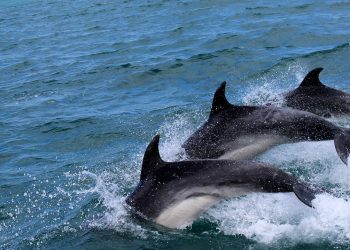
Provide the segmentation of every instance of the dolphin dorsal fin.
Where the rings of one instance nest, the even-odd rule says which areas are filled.
[[[324,68],[320,67],[312,70],[307,74],[303,80],[300,85],[300,87],[312,87],[323,86],[319,79],[319,75],[320,73],[323,69]]]
[[[146,149],[143,159],[141,172],[140,181],[144,180],[148,175],[152,173],[156,170],[163,166],[164,162],[161,158],[159,152],[159,140],[160,136],[156,135],[149,144]]]
[[[223,81],[216,91],[213,99],[212,106],[210,114],[210,117],[227,108],[233,106],[227,100],[225,94],[226,81]]]

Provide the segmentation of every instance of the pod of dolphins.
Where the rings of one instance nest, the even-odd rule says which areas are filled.
[[[298,180],[291,175],[269,164],[253,162],[249,160],[276,145],[304,141],[311,141],[334,140],[335,149],[342,161],[347,165],[350,148],[350,130],[336,125],[323,118],[350,115],[350,94],[326,86],[320,82],[319,77],[322,68],[316,68],[308,73],[298,88],[284,95],[285,103],[289,107],[260,106],[240,106],[229,103],[226,98],[225,93],[226,82],[223,82],[215,92],[209,117],[207,121],[194,133],[188,138],[182,146],[189,160],[174,162],[166,162],[161,158],[158,147],[159,141],[159,135],[155,136],[146,149],[143,159],[140,179],[136,189],[126,198],[126,203],[136,214],[157,224],[170,228],[183,228],[191,224],[204,211],[221,200],[232,197],[238,197],[253,192],[293,192],[299,200],[308,206],[312,207],[312,201],[316,195],[327,191]]]

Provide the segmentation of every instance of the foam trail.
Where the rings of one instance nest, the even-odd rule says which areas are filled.
[[[332,241],[340,243],[350,242],[350,203],[341,198],[336,198],[327,194],[318,195],[313,202],[315,209],[310,208],[298,201],[294,194],[280,194],[253,194],[237,200],[228,201],[215,208],[208,211],[206,215],[208,219],[218,223],[218,229],[227,235],[235,235],[240,234],[245,236],[250,239],[267,244],[272,244],[277,243],[281,240],[291,242],[293,245],[301,242],[316,242],[323,239],[329,239]]]

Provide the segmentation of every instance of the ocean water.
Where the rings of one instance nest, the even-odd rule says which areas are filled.
[[[198,0],[190,1],[30,0],[0,0],[0,249],[135,249],[346,249],[350,246],[350,168],[342,164],[335,151],[332,141],[308,142],[277,146],[255,160],[272,163],[299,178],[337,192],[339,197],[321,195],[314,201],[315,209],[308,208],[298,201],[294,194],[252,194],[236,199],[228,199],[205,212],[192,226],[182,230],[168,230],[135,218],[124,206],[124,200],[137,184],[140,172],[140,165],[145,147],[157,132],[161,135],[160,153],[166,160],[175,160],[182,142],[207,119],[214,90],[226,79],[228,100],[238,104],[268,104],[283,105],[281,94],[296,87],[308,71],[316,67],[325,67],[320,80],[328,85],[350,92],[350,1],[214,1]],[[334,122],[350,127],[349,119],[345,118]]]

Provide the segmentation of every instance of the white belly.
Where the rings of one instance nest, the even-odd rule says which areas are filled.
[[[226,145],[226,148],[233,148],[229,150],[224,154],[219,157],[219,159],[241,160],[245,160],[253,158],[258,155],[264,152],[270,148],[277,145],[284,143],[289,142],[288,138],[276,135],[253,135],[249,136],[243,136],[239,138],[230,144]]]
[[[189,225],[204,211],[208,208],[216,203],[220,200],[219,197],[208,195],[204,195],[206,196],[201,196],[189,198],[182,201],[176,204],[172,205],[165,210],[157,217],[155,221],[159,224],[169,228],[183,228]]]
[[[200,214],[224,198],[231,197],[238,197],[253,191],[252,188],[246,185],[241,185],[234,187],[217,187],[213,186],[201,187],[194,188],[180,192],[176,195],[177,199],[158,216],[155,220],[156,223],[164,226],[170,228],[183,228],[189,225],[191,225],[194,220],[198,218]],[[202,194],[197,196],[189,196],[192,194]]]

